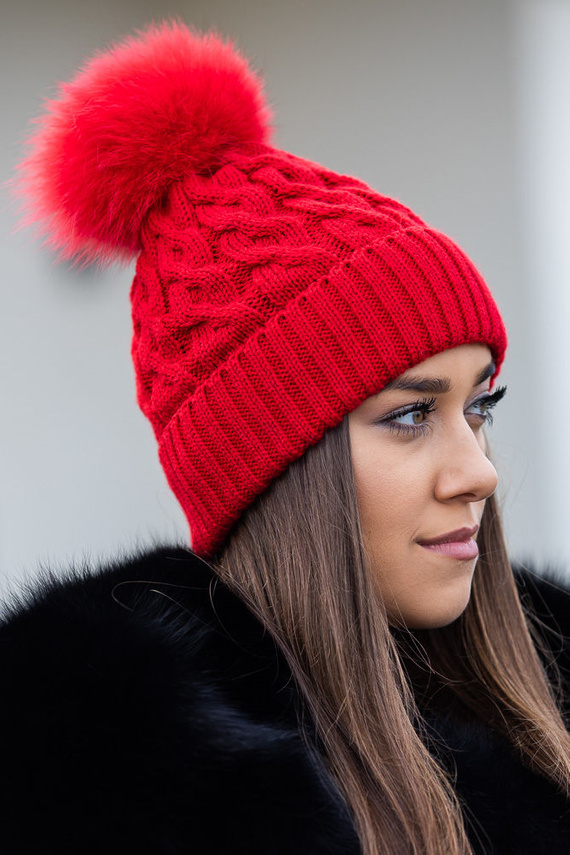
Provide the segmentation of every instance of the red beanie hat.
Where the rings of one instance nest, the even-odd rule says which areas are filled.
[[[92,261],[139,256],[131,294],[134,328],[132,348],[139,404],[153,426],[166,476],[189,520],[193,549],[206,556],[218,549],[242,511],[293,461],[362,402],[408,368],[446,349],[466,343],[486,343],[493,353],[497,375],[504,357],[507,337],[497,306],[478,271],[458,246],[398,202],[377,193],[358,180],[340,175],[272,147],[261,83],[232,45],[211,34],[199,35],[176,23],[166,22],[95,56],[47,107],[19,173],[29,213],[63,256]]]

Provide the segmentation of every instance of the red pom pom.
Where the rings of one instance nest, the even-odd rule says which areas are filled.
[[[50,242],[65,258],[78,257],[86,261],[129,257],[140,249],[140,230],[149,210],[161,200],[171,184],[192,172],[212,168],[227,150],[242,144],[268,141],[270,115],[262,94],[262,84],[233,46],[213,34],[199,35],[172,21],[151,28],[95,56],[72,81],[60,87],[59,97],[47,103],[47,114],[39,119],[39,130],[30,138],[31,152],[20,166],[20,189],[27,202],[27,222],[37,222]]]

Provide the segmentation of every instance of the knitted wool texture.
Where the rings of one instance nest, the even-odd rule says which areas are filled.
[[[368,397],[410,367],[443,350],[466,343],[482,343],[491,347],[498,375],[506,348],[506,335],[497,306],[477,269],[453,241],[430,227],[400,203],[376,193],[360,181],[337,174],[265,144],[258,131],[218,150],[206,170],[203,153],[199,170],[188,159],[187,174],[178,176],[145,213],[140,233],[122,242],[142,247],[131,292],[134,328],[132,348],[139,404],[154,428],[164,472],[188,519],[193,549],[205,557],[216,551],[242,512],[287,466]],[[178,24],[153,33],[154,40],[182,30]],[[187,48],[194,63],[196,36],[190,36]],[[127,47],[140,53],[146,35]],[[85,229],[90,253],[95,228]]]

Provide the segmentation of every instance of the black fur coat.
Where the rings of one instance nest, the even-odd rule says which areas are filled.
[[[8,608],[0,630],[2,794],[0,798],[0,852],[9,855],[24,853],[178,855],[185,853],[248,853],[252,855],[349,855],[360,851],[349,813],[314,751],[309,750],[298,731],[299,697],[289,672],[271,640],[241,603],[218,582],[204,563],[181,548],[163,547],[96,571],[70,571],[63,581],[45,578],[39,588]],[[482,853],[570,853],[570,806],[548,782],[527,770],[502,739],[458,711],[440,711],[431,722],[448,747],[446,760],[457,767],[457,791],[463,804],[475,850]],[[557,587],[522,576],[520,583],[543,615],[550,609],[565,636],[570,634],[570,597]],[[567,641],[552,642],[563,669],[570,663]]]

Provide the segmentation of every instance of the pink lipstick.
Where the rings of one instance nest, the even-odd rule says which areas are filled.
[[[469,560],[477,557],[479,552],[477,544],[473,537],[478,529],[478,525],[470,528],[465,527],[433,538],[425,539],[418,541],[419,545],[427,549],[458,560]]]

